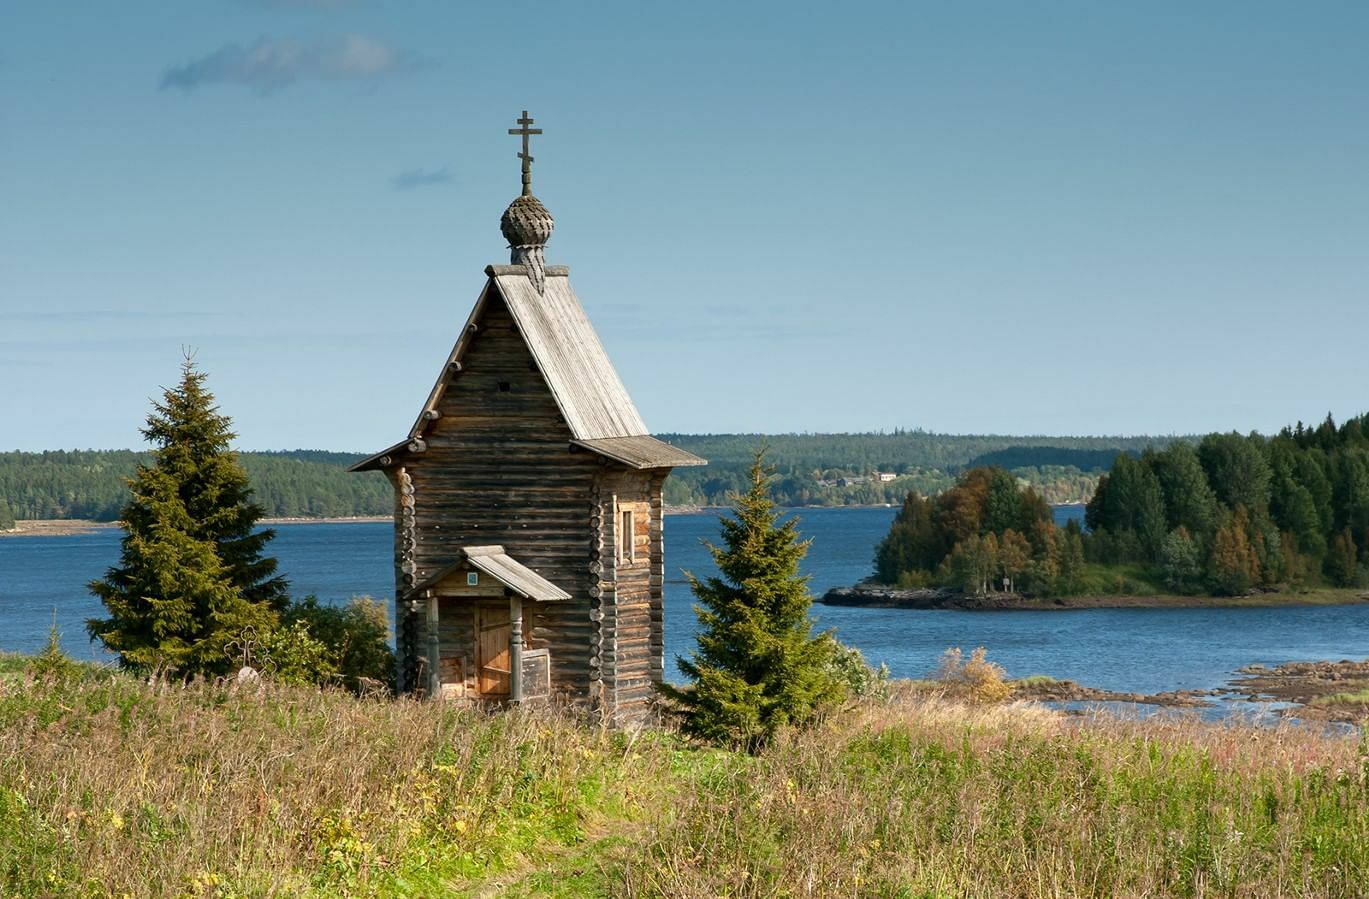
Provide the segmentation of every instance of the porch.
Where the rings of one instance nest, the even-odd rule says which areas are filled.
[[[506,554],[501,545],[460,547],[458,559],[413,588],[408,597],[424,603],[427,650],[420,682],[426,683],[427,696],[513,704],[550,695],[550,654],[547,648],[529,648],[524,640],[524,603],[566,601],[570,595]]]

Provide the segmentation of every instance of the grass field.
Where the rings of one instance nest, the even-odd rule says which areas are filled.
[[[852,704],[806,732],[788,733],[756,757],[692,745],[670,730],[610,731],[567,710],[492,714],[446,705],[265,685],[250,688],[152,683],[90,668],[36,679],[27,660],[0,657],[0,895],[29,897],[466,896],[661,896],[1118,897],[1122,896],[1361,897],[1369,880],[1369,763],[1365,742],[1308,729],[1207,725],[1194,721],[1082,720],[1026,704],[966,705],[920,691]]]

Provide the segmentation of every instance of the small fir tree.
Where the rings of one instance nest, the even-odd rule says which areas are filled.
[[[844,689],[833,675],[833,659],[837,644],[827,632],[813,637],[807,576],[799,575],[799,564],[810,544],[800,539],[794,518],[783,522],[769,495],[770,472],[764,465],[763,452],[756,454],[750,473],[750,489],[736,499],[735,518],[721,518],[722,546],[707,544],[722,576],[700,579],[685,573],[698,602],[694,608],[700,624],[697,648],[690,659],[679,659],[678,666],[692,683],[684,689],[662,684],[661,691],[677,704],[687,732],[712,742],[754,749],[765,743],[782,725],[807,723],[821,706],[841,698]]]
[[[56,624],[56,613],[54,609],[53,623],[50,628],[48,640],[43,649],[31,659],[27,666],[27,672],[35,678],[57,681],[64,681],[74,676],[78,670],[77,664],[61,649],[61,636]]]
[[[234,665],[225,648],[249,628],[267,634],[288,600],[285,580],[275,575],[276,560],[262,555],[263,546],[275,535],[269,530],[255,530],[263,510],[252,502],[247,477],[229,446],[234,437],[227,417],[220,414],[204,384],[205,377],[187,357],[178,386],[164,390],[142,434],[155,445],[151,466],[139,466],[130,484],[132,496],[121,514],[125,532],[120,563],[89,588],[104,603],[108,618],[87,620],[88,633],[120,656],[121,665],[142,669],[159,669],[180,675],[224,673]]]
[[[8,503],[4,498],[0,498],[0,531],[11,530],[15,529],[17,523],[13,513]]]

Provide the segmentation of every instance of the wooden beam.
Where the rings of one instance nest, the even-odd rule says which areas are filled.
[[[523,617],[522,598],[515,594],[510,594],[509,599],[511,630],[510,639],[510,700],[512,704],[519,704],[523,699],[522,667],[523,661]]]
[[[440,674],[440,647],[438,598],[433,591],[428,591],[427,598],[428,673],[428,699],[435,699],[441,696]]]

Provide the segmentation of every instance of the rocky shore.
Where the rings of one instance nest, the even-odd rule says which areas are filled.
[[[1239,670],[1241,677],[1233,682],[1233,691],[1253,701],[1277,701],[1297,704],[1295,708],[1281,710],[1281,714],[1301,718],[1353,723],[1361,723],[1369,718],[1369,659],[1362,661],[1343,660],[1335,661],[1292,662],[1271,668],[1263,665],[1250,665]]]
[[[1154,694],[1110,691],[1088,687],[1069,680],[1028,680],[1015,683],[1013,698],[1053,702],[1120,702],[1170,707],[1191,708],[1203,707],[1211,704],[1211,698],[1219,695],[1223,691],[1205,690],[1166,691]]]

